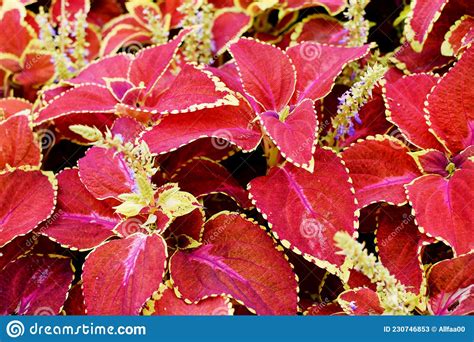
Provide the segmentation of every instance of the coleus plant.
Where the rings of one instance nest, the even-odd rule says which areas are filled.
[[[264,315],[469,314],[473,313],[472,240],[474,95],[471,88],[474,60],[472,11],[465,1],[413,1],[404,11],[399,1],[390,1],[405,22],[400,45],[379,49],[370,38],[365,10],[370,1],[129,1],[123,6],[113,1],[56,1],[46,8],[31,6],[34,2],[4,1],[0,13],[0,61],[4,98],[0,99],[0,310],[1,314],[69,315],[216,315],[253,314]],[[20,38],[14,45],[8,34],[17,29]]]

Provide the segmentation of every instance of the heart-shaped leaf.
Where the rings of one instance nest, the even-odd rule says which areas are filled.
[[[212,50],[213,54],[217,56],[225,51],[227,43],[243,34],[252,24],[252,17],[245,13],[237,10],[232,10],[226,9],[216,13],[212,28],[213,43]]]
[[[16,170],[0,174],[0,189],[2,189],[2,195],[0,198],[0,247],[4,245],[17,236],[24,235],[32,230],[41,222],[47,219],[51,214],[54,208],[56,197],[55,193],[56,187],[56,182],[51,179],[40,171],[29,171]]]
[[[24,165],[37,166],[40,164],[41,158],[41,151],[38,145],[35,141],[28,117],[25,115],[14,115],[4,121],[0,121],[0,170],[5,168],[7,164],[11,167],[16,167]]]
[[[131,235],[124,239],[114,240],[102,245],[96,249],[87,257],[83,270],[83,291],[88,315],[137,315],[146,301],[158,288],[164,275],[167,255],[166,245],[162,237],[156,234],[148,235],[137,233]]]
[[[423,279],[423,268],[421,262],[421,257],[419,251],[424,240],[423,236],[419,231],[415,222],[415,218],[410,212],[410,208],[406,206],[401,208],[393,206],[382,207],[378,216],[378,225],[376,233],[376,242],[378,249],[379,258],[382,263],[389,271],[393,275],[411,292],[419,294]]]
[[[470,48],[464,53],[462,57],[457,63],[438,83],[434,88],[428,97],[426,109],[430,126],[436,135],[441,139],[448,150],[455,154],[469,146],[474,144],[474,108],[471,104],[474,94],[474,90],[470,85],[474,81],[474,77],[471,71],[474,67],[474,48]]]
[[[274,46],[246,38],[242,38],[236,43],[230,46],[230,51],[235,59],[245,91],[250,96],[266,110],[271,110],[279,112],[287,105],[293,94],[295,88],[296,78],[296,73],[289,57],[282,51]]]
[[[471,253],[452,259],[440,261],[430,269],[428,276],[429,302],[429,307],[434,315],[464,315],[471,314],[474,310],[474,277],[471,271],[474,266],[474,254]]]
[[[457,55],[474,40],[474,17],[467,15],[465,15],[455,23],[451,26],[450,30],[446,33],[445,40],[442,46],[442,51],[443,55],[448,56],[452,56]]]
[[[114,214],[114,209],[107,202],[98,200],[93,196],[89,192],[80,181],[77,169],[68,169],[61,172],[57,178],[59,187],[57,205],[56,210],[52,217],[45,222],[40,229],[41,233],[51,238],[59,243],[73,248],[82,249],[90,249],[99,245],[109,238],[115,235],[112,230],[119,222],[118,216]]]
[[[282,253],[276,249],[273,241],[259,226],[236,213],[224,213],[212,217],[204,226],[203,245],[190,251],[179,251],[174,254],[170,263],[170,270],[173,282],[179,292],[185,298],[192,302],[197,302],[208,296],[226,294],[231,296],[259,314],[264,315],[295,314],[297,307],[296,281],[290,265]]]
[[[282,119],[277,112],[269,111],[259,114],[260,121],[265,130],[280,151],[283,157],[295,165],[306,169],[310,169],[311,160],[316,147],[318,123],[316,113],[313,107],[313,101],[306,99],[291,110],[286,118]]]
[[[415,74],[410,76],[406,76],[394,82],[386,83],[384,97],[386,103],[388,119],[396,125],[407,139],[412,143],[424,149],[431,148],[440,150],[444,150],[441,144],[429,131],[429,127],[425,120],[424,104],[427,95],[438,81],[438,77],[428,74]]]
[[[286,51],[294,64],[297,74],[296,90],[293,96],[292,102],[295,103],[299,102],[306,98],[316,101],[329,93],[333,86],[336,78],[347,64],[365,56],[370,50],[369,46],[350,48],[338,46],[333,46],[309,42],[305,42],[291,47]]]
[[[413,158],[408,154],[409,150],[405,147],[401,141],[387,136],[375,136],[356,143],[348,148],[343,153],[343,158],[348,168],[355,187],[357,199],[361,208],[376,202],[387,202],[391,204],[400,205],[406,202],[406,197],[404,189],[404,185],[409,183],[421,174]]]
[[[55,98],[39,111],[38,117],[35,122],[40,123],[57,118],[67,116],[73,114],[81,114],[86,115],[92,113],[107,113],[111,114],[115,113],[115,106],[118,102],[107,87],[101,85],[85,84],[86,85],[81,85],[66,91],[59,95]]]
[[[117,154],[115,150],[98,147],[92,147],[87,151],[85,156],[78,161],[79,171],[79,175],[83,184],[94,197],[98,199],[117,198],[121,194],[130,193],[137,189],[134,171],[128,166],[123,154]]]
[[[447,242],[454,250],[458,255],[470,252],[474,247],[472,237],[472,223],[474,219],[472,205],[474,202],[474,196],[472,190],[474,186],[474,170],[466,169],[462,169],[454,172],[453,176],[447,179],[439,175],[425,175],[415,180],[406,186],[408,197],[413,208],[417,222],[422,230],[429,235]]]
[[[352,186],[347,171],[340,158],[332,151],[320,148],[314,155],[315,164],[313,174],[307,171],[288,164],[283,167],[275,167],[270,170],[267,176],[256,178],[249,183],[249,191],[255,205],[268,221],[275,236],[280,239],[285,247],[291,247],[295,251],[303,255],[321,267],[327,268],[333,273],[337,272],[333,265],[340,265],[344,258],[336,253],[336,249],[333,243],[333,235],[341,229],[353,234],[358,222],[358,212]]]
[[[152,153],[161,154],[173,151],[198,139],[206,137],[214,137],[214,144],[219,148],[226,149],[230,144],[234,144],[246,151],[250,151],[256,148],[260,141],[261,137],[261,131],[251,123],[254,117],[249,106],[244,100],[239,106],[223,106],[211,109],[205,109],[191,113],[176,115],[170,115],[163,118],[161,122],[143,135],[142,138],[148,145]]]
[[[58,315],[66,299],[66,296],[74,276],[74,272],[70,258],[55,256],[40,255],[32,254],[18,259],[8,264],[0,273],[0,314],[5,315]]]

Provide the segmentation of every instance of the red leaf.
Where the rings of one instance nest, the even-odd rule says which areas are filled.
[[[336,303],[326,303],[322,303],[314,304],[305,311],[304,315],[311,316],[320,316],[345,315],[345,314],[341,307]]]
[[[443,55],[450,56],[457,55],[474,40],[474,17],[468,16],[464,16],[456,22],[450,29],[446,35],[445,40],[442,46],[442,51]]]
[[[323,6],[331,15],[335,15],[343,10],[347,6],[347,2],[343,0],[287,0],[285,2],[289,8],[294,10],[308,7]]]
[[[7,118],[19,112],[26,110],[29,112],[32,108],[32,104],[28,101],[22,98],[8,97],[0,99],[0,113],[3,113],[5,116]]]
[[[215,137],[214,144],[223,149],[229,147],[230,144],[234,144],[245,151],[252,151],[258,146],[261,136],[260,130],[251,123],[254,118],[253,113],[247,103],[243,100],[239,106],[223,106],[211,109],[205,109],[190,113],[178,115],[169,115],[163,118],[161,122],[143,135],[143,140],[148,144],[150,151],[157,154],[161,154],[173,151],[200,138],[207,137]]]
[[[383,308],[381,307],[379,298],[376,292],[367,288],[358,288],[360,289],[350,290],[345,292],[340,295],[338,299],[339,303],[342,301],[348,302],[348,306],[347,310],[349,310],[348,314],[355,315],[379,315],[383,313]]]
[[[310,42],[335,45],[342,45],[348,38],[348,32],[340,22],[333,17],[323,14],[314,14],[305,18],[299,23],[295,25],[294,33],[291,36],[297,43]]]
[[[409,183],[421,174],[413,158],[408,154],[409,150],[399,140],[385,136],[378,136],[374,137],[369,137],[365,140],[358,142],[346,149],[343,153],[343,158],[348,168],[355,187],[357,199],[361,208],[376,202],[387,202],[391,204],[400,205],[406,202],[406,197],[404,189],[404,185]]]
[[[75,15],[80,12],[84,13],[88,13],[90,9],[90,0],[76,0],[72,1],[60,0],[52,0],[50,11],[51,19],[55,24],[59,23],[63,19],[71,21],[75,21]]]
[[[119,194],[130,193],[136,189],[134,171],[128,165],[123,154],[117,154],[115,150],[99,147],[92,147],[86,152],[85,156],[78,161],[79,173],[82,182],[89,192],[97,199],[118,198]]]
[[[402,133],[409,141],[417,146],[425,149],[430,148],[444,150],[439,141],[429,132],[429,127],[425,119],[424,104],[427,95],[437,82],[438,78],[429,74],[415,74],[410,76],[406,76],[394,82],[390,82],[386,84],[384,98],[386,103],[388,119],[399,127]]]
[[[242,12],[230,10],[226,10],[217,12],[213,22],[212,33],[213,40],[212,51],[214,55],[218,55],[222,53],[227,49],[226,44],[232,40],[241,36],[252,24],[252,18],[248,15]]]
[[[39,231],[61,244],[74,248],[81,249],[90,249],[96,247],[109,238],[115,235],[112,230],[119,222],[118,216],[114,214],[114,209],[104,201],[99,201],[89,193],[80,181],[77,169],[68,169],[61,172],[58,176],[58,183],[59,187],[57,208],[55,213],[43,225]]]
[[[135,19],[128,17],[124,15],[126,23],[117,23],[110,28],[106,34],[105,32],[99,55],[102,56],[112,55],[118,51],[122,47],[130,46],[129,47],[130,52],[136,51],[138,43],[138,47],[143,46],[150,42],[151,36],[150,32],[141,27]]]
[[[24,235],[32,230],[42,221],[48,218],[51,214],[54,208],[55,200],[55,186],[48,177],[40,171],[29,171],[16,170],[0,174],[0,189],[2,189],[2,195],[0,198],[0,247],[10,241],[17,236]]]
[[[472,314],[474,307],[474,275],[472,271],[474,264],[474,254],[471,253],[460,257],[439,262],[430,269],[428,276],[429,302],[429,307],[434,315],[463,315]]]
[[[89,113],[114,113],[117,100],[105,86],[88,84],[86,85],[81,85],[66,91],[54,99],[39,111],[39,115],[35,122],[40,123],[57,118],[73,114],[82,114],[86,115]]]
[[[153,89],[167,69],[172,61],[178,49],[184,38],[191,30],[187,29],[180,32],[179,35],[168,43],[148,48],[142,50],[136,55],[135,59],[131,62],[130,66],[128,79],[134,84],[138,86],[142,81],[146,87],[145,91],[148,92]]]
[[[449,174],[447,170],[447,165],[448,167],[449,161],[445,154],[437,150],[426,150],[412,155],[417,159],[417,160],[423,170],[424,174],[438,174],[446,178]]]
[[[144,130],[144,126],[138,122],[133,119],[124,117],[123,118],[119,118],[114,121],[111,131],[114,136],[119,136],[125,142],[130,142],[134,143],[136,138],[138,138],[139,134]]]
[[[23,5],[18,2],[10,2],[3,5],[0,12],[0,32],[3,32],[0,36],[0,53],[5,53],[20,57],[26,49],[32,39],[35,38],[33,29],[24,21],[26,15],[26,11]]]
[[[271,238],[256,224],[235,213],[221,213],[206,222],[203,239],[205,245],[190,251],[179,251],[171,258],[170,269],[172,279],[177,289],[184,297],[193,302],[199,301],[207,296],[227,294],[242,302],[249,308],[262,315],[295,314],[297,308],[296,281],[290,265],[281,252],[277,251]]]
[[[22,70],[15,75],[14,74],[13,80],[14,82],[23,86],[36,86],[45,84],[53,78],[55,74],[55,67],[52,61],[52,54],[45,52],[29,52],[24,55],[22,59]]]
[[[11,262],[20,257],[27,254],[32,250],[35,240],[37,237],[32,234],[28,234],[23,236],[19,236],[2,247],[0,249],[0,271],[7,265]]]
[[[273,233],[288,249],[291,245],[292,249],[301,254],[321,267],[328,268],[332,273],[336,272],[334,264],[340,265],[344,258],[335,254],[337,250],[333,243],[333,236],[338,231],[343,230],[353,234],[357,225],[358,213],[352,187],[349,181],[349,176],[341,160],[332,151],[320,148],[316,150],[314,157],[315,161],[314,174],[288,164],[284,167],[276,167],[271,169],[267,176],[256,178],[249,183],[249,190],[254,203],[270,224]]]
[[[316,113],[313,107],[313,101],[306,99],[291,110],[287,118],[283,121],[280,119],[279,114],[273,111],[268,111],[258,115],[263,127],[274,143],[280,151],[283,157],[295,165],[306,169],[310,169],[310,163],[313,155],[316,148],[318,123]]]
[[[230,61],[218,68],[207,66],[204,69],[212,72],[212,74],[216,76],[223,82],[224,82],[227,87],[235,92],[245,95],[245,93],[238,71],[235,61]],[[250,97],[246,96],[247,101],[253,105],[255,101]]]
[[[470,252],[474,248],[474,244],[472,238],[472,223],[474,219],[472,204],[474,200],[474,195],[472,191],[474,184],[474,170],[464,169],[455,171],[451,178],[446,179],[438,175],[425,175],[415,180],[410,184],[406,186],[408,196],[414,210],[416,218],[421,230],[429,235],[447,242],[451,246],[458,255]]]
[[[112,19],[118,16],[122,13],[122,7],[120,3],[114,0],[94,0],[91,5],[91,9],[88,14],[88,20],[94,23],[98,26],[102,27],[103,26]]]
[[[5,168],[7,164],[11,167],[16,167],[24,165],[39,166],[41,161],[41,151],[35,140],[31,129],[29,120],[26,115],[16,115],[10,117],[4,121],[0,121],[0,170]]]
[[[440,50],[446,27],[442,26],[437,28],[444,23],[438,23],[435,31],[431,34],[426,42],[422,51],[418,53],[414,51],[408,43],[395,50],[394,57],[396,65],[406,73],[412,74],[430,72],[441,68],[450,63],[450,58],[442,56],[441,57]]]
[[[190,213],[186,215],[175,218],[175,219],[167,229],[165,234],[171,234],[179,239],[180,235],[186,235],[197,241],[202,241],[202,236],[203,228],[205,221],[205,211],[201,208],[197,208]]]
[[[432,29],[435,21],[437,21],[448,0],[418,0],[411,4],[411,16],[409,16],[405,28],[405,34],[416,51],[420,52],[427,38],[429,33]]]
[[[279,112],[287,105],[293,94],[295,88],[296,74],[290,59],[283,51],[271,45],[245,38],[241,38],[237,43],[233,44],[229,49],[236,61],[244,88],[247,94],[252,97],[266,110],[271,110]]]
[[[164,316],[174,315],[175,316],[193,316],[210,315],[214,316],[219,315],[230,315],[233,311],[231,308],[228,300],[221,296],[204,299],[196,304],[187,304],[184,300],[177,297],[171,288],[164,287],[159,293],[155,294],[151,300],[147,302],[144,312],[145,315]]]
[[[115,78],[113,79],[106,79],[106,84],[109,89],[109,90],[119,102],[123,102],[124,99],[131,93],[138,90],[132,83],[125,79],[121,78]]]
[[[83,270],[83,291],[88,315],[137,315],[145,302],[159,286],[165,271],[167,254],[165,241],[157,234],[147,235],[140,233],[136,233],[125,238],[111,241],[97,248],[87,257]]]
[[[474,158],[473,160],[474,154],[474,145],[472,145],[467,148],[452,158],[453,163],[454,163],[457,168],[472,168],[472,165],[474,165]]]
[[[207,71],[203,70],[198,66],[190,64],[185,64],[178,75],[169,86],[164,89],[160,86],[156,86],[152,90],[151,94],[146,98],[145,105],[146,109],[152,110],[153,113],[172,114],[190,112],[207,108],[211,108],[226,105],[238,106],[239,102],[230,92],[220,80]]]
[[[224,167],[216,162],[206,158],[195,159],[185,166],[172,176],[171,180],[178,183],[182,191],[190,192],[197,197],[218,193],[223,193],[231,197],[243,207],[247,208],[251,206],[246,190],[242,187]]]
[[[441,23],[450,25],[463,14],[474,14],[471,1],[469,0],[456,0],[452,1],[446,0],[418,0],[412,3],[411,8],[411,12],[408,17],[407,23],[405,27],[405,35],[411,44],[415,51],[420,52],[429,38],[434,34],[433,31],[436,31],[437,24]],[[446,32],[447,28],[443,31]]]
[[[128,78],[127,73],[133,58],[131,55],[121,53],[116,55],[103,57],[96,61],[89,63],[75,78],[65,81],[74,85],[79,85],[89,83],[104,85],[106,85],[105,79],[110,79],[121,78],[126,79]]]
[[[145,234],[147,234],[147,230],[142,227],[146,220],[146,217],[140,216],[133,216],[135,217],[128,218],[118,224],[113,230],[118,233],[118,235],[125,238],[129,236],[138,232]],[[162,213],[163,212],[159,211],[155,213],[158,216],[157,221],[161,221],[163,218]],[[157,222],[157,226],[161,223],[162,222]],[[165,218],[169,221],[168,217]],[[157,227],[157,229],[161,228],[162,227]]]
[[[70,130],[70,125],[84,125],[86,126],[97,127],[103,134],[106,130],[106,128],[110,128],[116,118],[115,114],[111,112],[107,114],[97,113],[90,113],[68,114],[68,115],[59,117],[54,119],[54,127],[58,134],[56,136],[57,140],[62,139],[66,139],[85,144],[90,144],[90,141],[77,134]]]
[[[410,207],[401,207],[390,206],[388,207],[383,207],[378,217],[378,227],[376,233],[377,244],[379,257],[383,265],[410,291],[419,294],[423,279],[423,268],[419,253],[423,240],[423,236],[419,231],[415,222],[415,218],[410,212]]]
[[[82,292],[82,283],[77,283],[69,290],[68,297],[64,305],[64,312],[68,315],[82,315],[80,316],[86,315],[86,310],[84,302],[84,298]]]
[[[309,42],[305,42],[291,47],[286,51],[296,67],[297,77],[296,90],[293,96],[292,102],[296,103],[306,98],[309,98],[315,101],[323,97],[329,93],[333,86],[336,78],[347,64],[363,57],[370,51],[370,47],[366,45],[361,47],[351,48],[336,46],[332,46]]]
[[[440,80],[427,99],[428,104],[426,108],[429,122],[431,128],[437,136],[441,139],[448,150],[455,154],[467,147],[474,144],[474,90],[470,85],[474,80],[473,73],[470,71],[474,69],[474,48],[470,48],[464,53],[462,57],[452,69]]]
[[[16,260],[8,264],[0,273],[0,315],[7,315],[13,314],[22,315],[58,315],[66,299],[67,293],[74,276],[74,272],[69,258],[57,256],[35,255],[27,255]]]
[[[430,32],[423,45],[415,40],[412,40],[409,25],[404,26],[409,30],[406,34],[412,46],[407,43],[402,46],[395,52],[394,57],[400,62],[398,66],[413,73],[426,72],[445,66],[452,60],[452,59],[441,55],[441,50],[445,35],[449,30],[452,24],[463,14],[474,14],[470,0],[463,0],[449,1],[443,0],[448,3],[444,8],[441,16],[434,15],[436,22],[432,21],[433,17],[430,16],[430,13],[418,12],[417,16],[421,18],[428,27]],[[424,6],[432,6],[431,1],[423,0],[416,3]]]
[[[350,269],[349,272],[349,277],[346,282],[346,283],[351,289],[355,289],[361,287],[365,287],[374,291],[376,291],[376,284],[372,283],[370,279],[365,275],[359,271],[358,271],[354,269]]]

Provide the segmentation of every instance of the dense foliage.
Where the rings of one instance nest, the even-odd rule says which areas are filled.
[[[455,315],[473,313],[474,113],[474,8],[470,0],[261,0],[257,1],[229,0],[67,0],[3,0],[0,12],[0,75],[2,79],[0,106],[0,314],[67,315],[241,315],[416,314]]]

